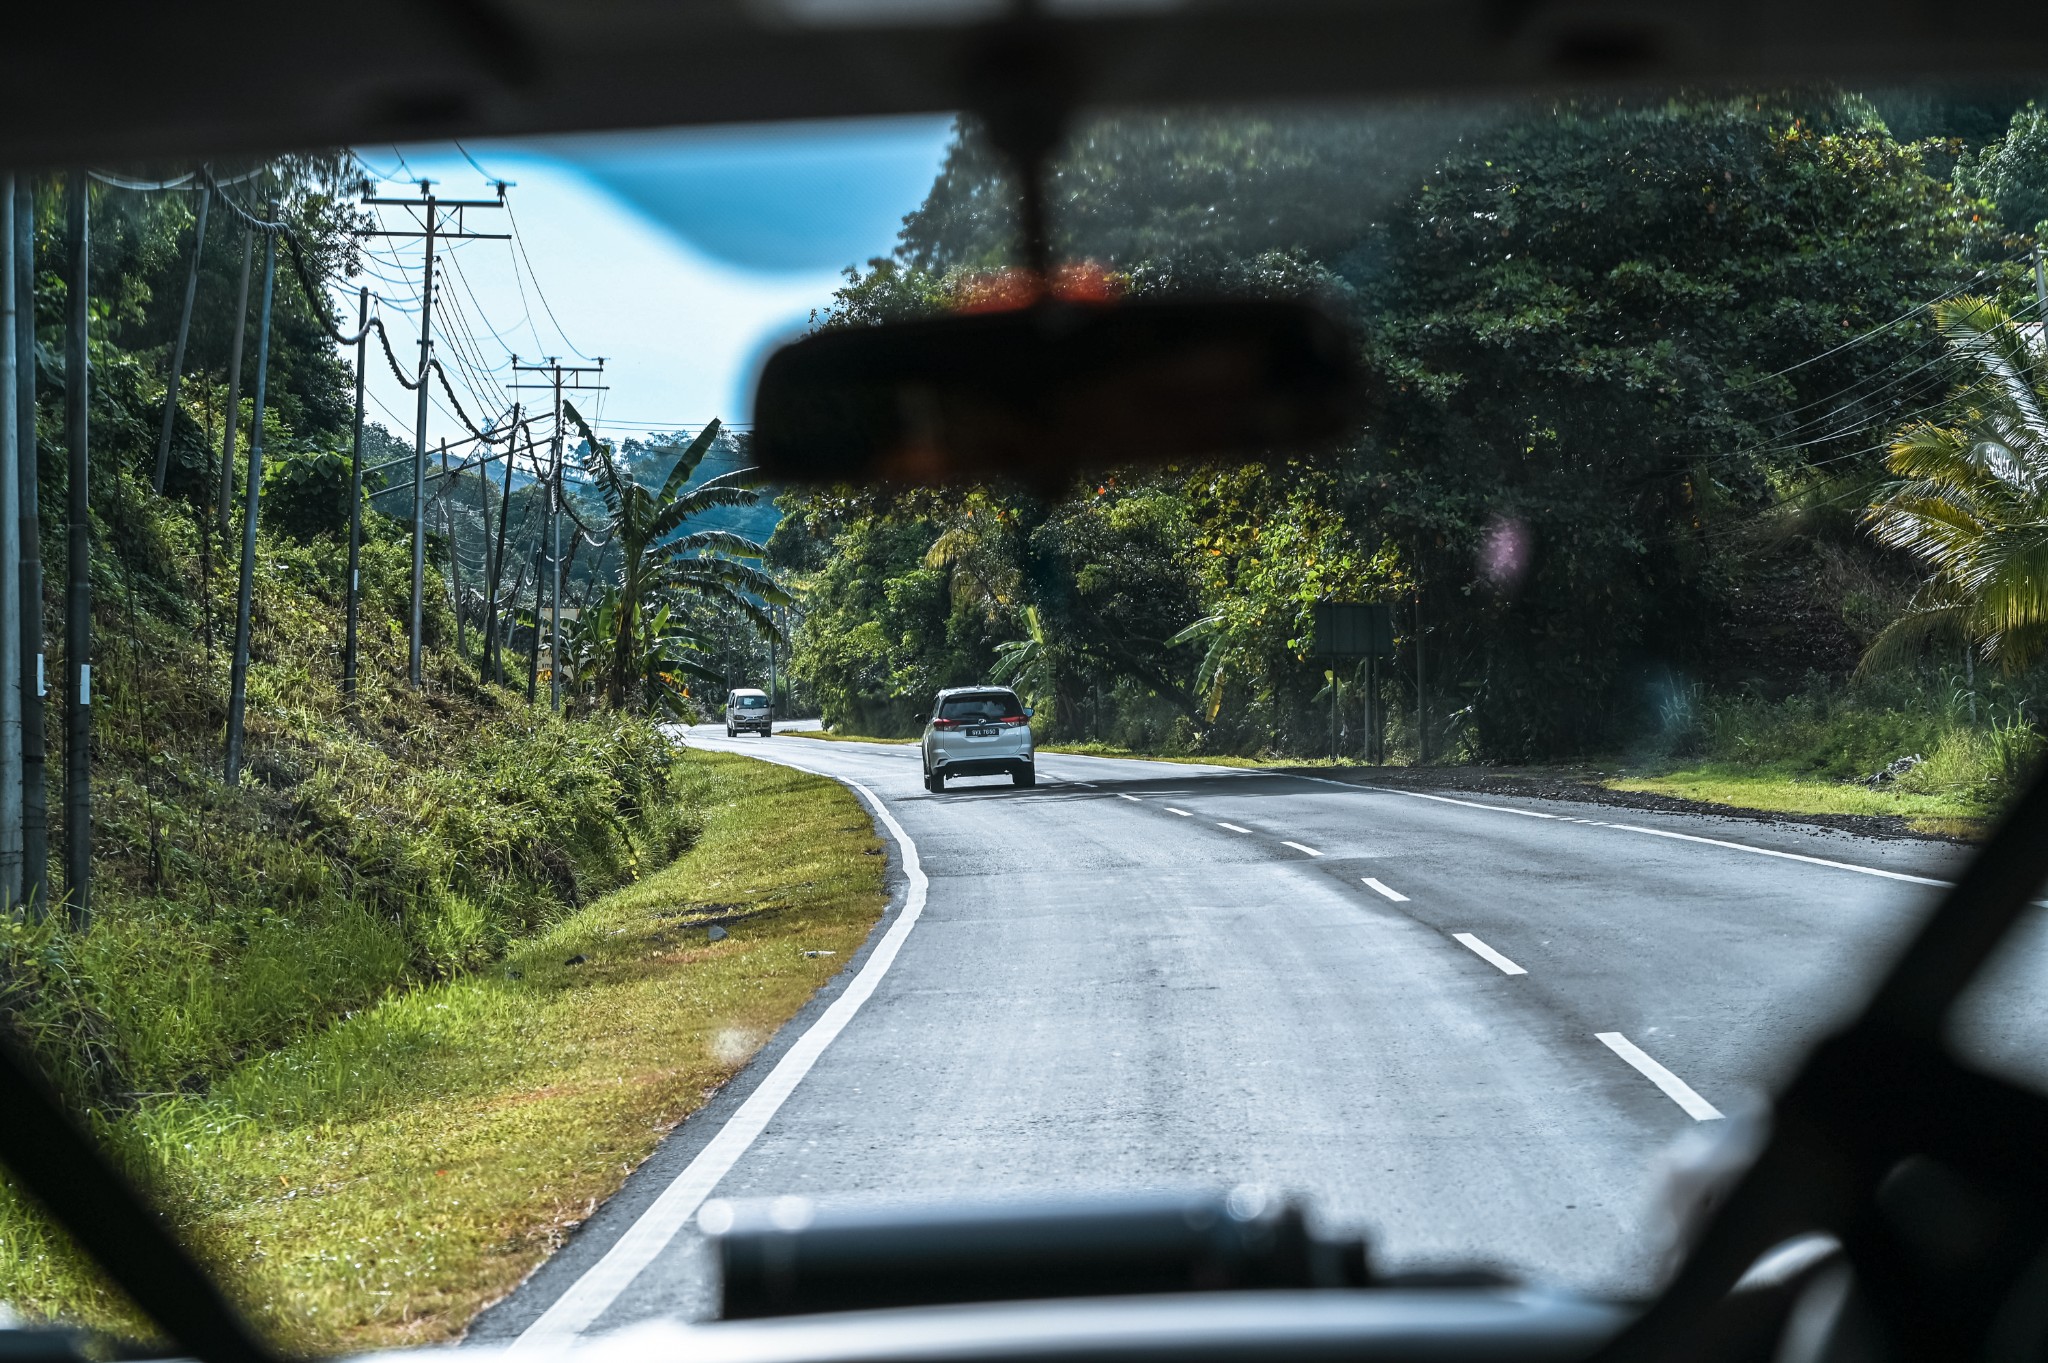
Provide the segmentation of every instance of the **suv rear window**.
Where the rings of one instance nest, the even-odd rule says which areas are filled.
[[[985,692],[947,697],[941,704],[939,718],[966,722],[991,720],[1020,715],[1022,711],[1021,703],[1012,692]]]

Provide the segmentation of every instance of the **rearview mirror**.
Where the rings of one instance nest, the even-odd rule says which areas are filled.
[[[821,331],[776,352],[764,368],[755,399],[754,455],[766,475],[777,481],[939,483],[1014,478],[1054,488],[1087,468],[1253,453],[1337,437],[1357,418],[1357,346],[1342,327],[1311,305],[1281,301],[1142,301],[1042,302],[1012,311],[964,314],[867,328]]]

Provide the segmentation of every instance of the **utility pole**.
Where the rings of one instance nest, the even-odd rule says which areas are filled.
[[[263,427],[266,396],[268,347],[273,305],[277,229],[264,232],[266,247],[260,311],[252,435],[248,446],[242,554],[237,603],[237,627],[231,667],[231,686],[224,766],[225,781],[230,787],[239,783],[252,629],[252,603],[260,503]],[[268,216],[275,222],[277,209],[272,204]]]
[[[436,499],[440,501],[448,541],[450,584],[456,623],[456,653],[459,658],[466,654],[466,633],[464,621],[460,566],[460,554],[455,516],[454,494],[457,484],[450,475],[447,442],[444,438],[440,443],[442,476]]]
[[[498,609],[506,552],[516,446],[507,449],[495,550],[488,574],[488,604],[490,633],[487,644],[487,660],[496,681],[502,685],[505,680],[503,645],[498,632]],[[512,416],[514,432],[520,429],[521,407],[515,401]]]
[[[88,449],[89,386],[87,332],[89,321],[89,179],[82,167],[67,174],[65,199],[67,256],[65,429],[68,448],[68,578],[66,598],[66,663],[70,686],[67,702],[66,749],[66,892],[72,929],[83,933],[90,921],[91,818],[90,767],[91,730],[91,640],[89,468]]]
[[[362,443],[369,292],[366,286],[359,289],[359,304],[354,415],[351,464],[350,524],[346,594],[346,627],[342,682],[344,697],[353,699],[357,687],[358,623],[360,604],[360,561],[362,530],[363,471]]]
[[[239,422],[239,408],[248,304],[248,292],[253,252],[254,230],[245,226],[243,251],[238,284],[233,337],[229,362],[229,380],[217,519],[219,532],[224,545],[230,531],[235,447]]]
[[[547,544],[551,567],[551,615],[550,642],[551,705],[558,712],[561,706],[561,684],[560,675],[562,568],[560,519],[563,494],[564,452],[562,404],[565,391],[586,392],[605,392],[603,356],[592,366],[563,366],[557,357],[549,357],[540,365],[522,363],[516,355],[511,358],[515,379],[522,374],[547,375],[548,382],[532,384],[512,383],[512,389],[542,388],[552,390],[554,428],[551,469],[546,482],[543,542]],[[539,584],[536,580],[536,630],[538,626],[538,602]]]
[[[1416,628],[1415,641],[1415,660],[1417,695],[1417,766],[1428,764],[1428,725],[1424,662],[1424,649],[1421,581],[1418,574],[1415,591],[1414,611]]]
[[[194,306],[202,253],[205,241],[211,193],[202,188],[196,213],[195,236],[184,294],[181,316],[168,377],[163,418],[152,483],[153,491],[162,496],[167,479],[169,451],[177,408],[182,369]]]
[[[16,377],[16,402],[19,526],[19,599],[21,670],[18,680],[22,725],[23,775],[22,779],[23,833],[22,898],[39,917],[49,908],[47,759],[44,704],[47,688],[44,645],[44,585],[40,547],[38,446],[36,434],[34,244],[34,190],[28,178],[17,176],[14,183],[13,268],[16,303],[16,353],[21,359]]]
[[[497,200],[445,200],[431,193],[432,180],[419,181],[420,199],[370,198],[361,201],[366,206],[398,207],[413,212],[417,230],[378,230],[363,232],[364,237],[421,238],[424,242],[413,489],[412,568],[408,677],[415,690],[422,685],[422,626],[425,556],[424,493],[430,370],[433,363],[431,331],[436,279],[436,245],[441,242],[491,239],[510,240],[510,235],[468,232],[463,216],[466,209],[503,209],[506,184],[499,181]],[[443,225],[441,213],[453,214],[453,226]]]
[[[15,247],[14,215],[16,211],[13,177],[0,178],[0,678],[6,682],[0,685],[0,905],[10,908],[22,902],[22,759],[21,694],[16,682],[21,672],[19,564],[19,424],[15,416],[19,390],[18,369],[22,361],[16,317],[20,302],[13,262]]]

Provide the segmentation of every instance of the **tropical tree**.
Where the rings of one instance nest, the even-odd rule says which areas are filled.
[[[1057,647],[1046,631],[1037,606],[1030,606],[1025,611],[1026,638],[999,645],[995,651],[996,661],[990,673],[991,680],[999,684],[1015,684],[1031,706],[1046,715],[1048,724],[1056,722],[1057,676]]]
[[[2016,670],[2029,664],[2048,641],[2048,400],[2048,353],[1991,300],[1965,297],[1935,305],[1933,315],[1951,353],[1970,373],[1947,422],[1917,421],[1897,432],[1886,463],[1900,478],[1866,514],[1877,541],[1904,551],[1926,564],[1932,575],[1912,609],[1877,636],[1866,659],[1866,666],[1913,652],[1933,634],[1960,635],[1983,656]]]
[[[691,602],[723,604],[740,613],[767,636],[778,632],[763,603],[790,604],[791,598],[770,575],[746,561],[762,559],[765,547],[743,536],[720,530],[684,531],[690,519],[714,508],[752,505],[759,497],[748,469],[735,470],[689,488],[689,481],[717,440],[721,424],[714,419],[692,440],[663,476],[658,491],[649,491],[594,433],[571,403],[563,408],[584,439],[580,457],[605,507],[601,538],[609,560],[617,564],[610,587],[605,674],[607,703],[620,708],[634,679],[651,676],[648,661],[660,638],[674,637],[664,605],[675,604],[687,615]]]

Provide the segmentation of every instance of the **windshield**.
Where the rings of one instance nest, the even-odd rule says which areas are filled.
[[[1,453],[0,603],[30,597],[27,649],[1,638],[0,768],[0,1021],[271,1339],[306,1356],[447,1340],[555,1339],[717,1309],[699,1213],[708,1199],[797,1197],[862,1205],[1241,1188],[1302,1199],[1389,1272],[1484,1267],[1575,1292],[1647,1297],[1681,1236],[1671,1173],[1840,1025],[2032,772],[2044,744],[2041,516],[2048,115],[2032,86],[1637,92],[1308,108],[1085,111],[1053,160],[1049,204],[1057,294],[1089,304],[1216,297],[1306,300],[1341,325],[1364,395],[1341,440],[1154,465],[1112,463],[1059,483],[772,485],[755,458],[753,384],[773,346],[805,335],[1012,308],[1027,300],[1014,181],[971,118],[329,151],[187,171],[18,178],[8,256],[26,300],[10,378],[30,415]],[[0,1186],[0,1305],[129,1337],[147,1329],[17,1189]],[[1957,1049],[2039,1086],[2048,1031],[2038,924],[1977,995]],[[90,601],[66,593],[65,355],[92,356]],[[66,657],[68,611],[93,625],[89,680]],[[927,721],[1016,723],[950,744]],[[64,765],[69,723],[92,726],[90,764]],[[776,721],[728,728],[718,700]],[[273,202],[300,254],[262,230]]]

